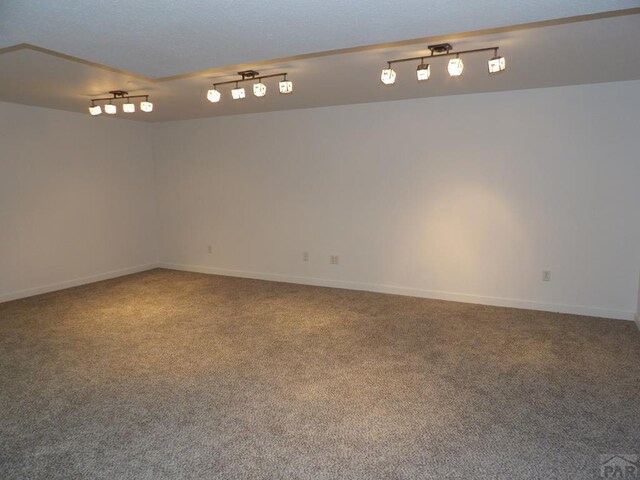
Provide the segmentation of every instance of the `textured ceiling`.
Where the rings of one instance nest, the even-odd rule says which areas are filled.
[[[362,0],[356,1],[334,0],[187,0],[125,0],[109,1],[51,0],[0,0],[0,48],[27,43],[149,77],[162,77],[245,63],[249,63],[322,51],[471,31],[640,6],[640,0],[494,0],[480,1],[458,0]]]

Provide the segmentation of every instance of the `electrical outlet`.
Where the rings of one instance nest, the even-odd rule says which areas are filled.
[[[303,252],[302,257],[304,262],[308,262],[309,260],[309,252],[305,252],[307,251]]]
[[[212,245],[208,245],[208,254],[212,254]]]
[[[543,275],[542,280],[547,282],[551,281],[551,271],[543,271]]]
[[[334,265],[338,265],[339,263],[339,256],[335,255],[331,255],[330,258],[330,264]]]

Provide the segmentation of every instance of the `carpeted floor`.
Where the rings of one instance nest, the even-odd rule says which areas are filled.
[[[640,454],[640,333],[632,322],[610,320],[180,272],[160,269],[0,305],[0,479],[415,479],[599,479],[600,454]]]

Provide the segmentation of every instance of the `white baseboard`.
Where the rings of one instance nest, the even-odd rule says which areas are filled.
[[[635,322],[639,330],[640,330],[640,312],[637,312],[634,317],[635,318]]]
[[[158,267],[158,263],[151,263],[103,273],[77,278],[70,280],[28,289],[0,294],[0,303],[41,294],[100,281],[149,270]]]
[[[605,318],[628,320],[633,321],[635,312],[604,309],[588,306],[555,304],[526,300],[484,296],[460,293],[425,290],[406,287],[374,284],[300,276],[234,270],[212,267],[188,265],[162,262],[157,266],[164,268],[185,271],[256,279],[290,283],[357,290],[451,301],[506,307],[564,313]]]

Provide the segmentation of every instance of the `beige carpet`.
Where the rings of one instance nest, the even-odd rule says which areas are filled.
[[[0,305],[0,479],[298,479],[598,479],[601,454],[640,454],[640,334],[632,322],[619,321],[171,271],[160,269]]]

